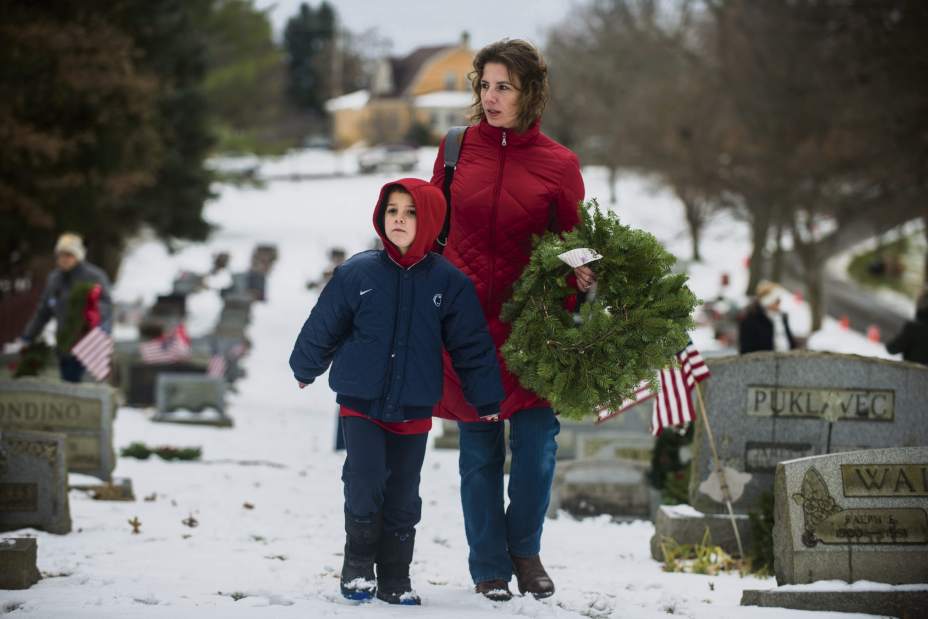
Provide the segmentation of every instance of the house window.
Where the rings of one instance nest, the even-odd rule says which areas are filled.
[[[456,89],[456,82],[457,84],[456,74],[453,72],[447,72],[445,78],[445,90],[452,91]]]

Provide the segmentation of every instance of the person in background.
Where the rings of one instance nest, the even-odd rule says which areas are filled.
[[[459,422],[461,494],[465,531],[469,547],[469,568],[476,592],[492,600],[505,601],[513,597],[508,585],[514,572],[521,592],[541,599],[553,595],[556,587],[540,560],[541,538],[555,470],[559,421],[549,402],[521,386],[517,377],[508,371],[498,350],[510,336],[512,325],[500,320],[501,309],[530,259],[533,235],[571,231],[579,221],[579,204],[585,194],[578,156],[540,131],[540,121],[549,93],[547,66],[537,49],[526,41],[503,39],[480,50],[473,61],[472,88],[474,95],[472,125],[466,129],[450,189],[451,224],[444,255],[473,281],[500,359],[506,396],[498,419],[483,421],[462,396],[456,375],[445,360],[445,393],[435,415]],[[585,266],[577,268],[569,280],[581,293],[590,290],[594,281],[593,271]],[[505,422],[509,419],[511,466],[508,488],[509,504],[504,503]],[[432,183],[441,188],[445,180],[443,139],[434,166]]]
[[[921,364],[928,365],[928,287],[921,294],[917,300],[914,320],[906,322],[902,330],[891,340],[886,345],[887,351],[893,354],[902,354],[904,360]]]
[[[797,343],[791,331],[787,314],[781,311],[781,296],[778,285],[769,281],[763,280],[757,284],[755,298],[752,304],[748,306],[739,324],[738,334],[739,340],[739,352],[743,354],[758,351],[768,351],[785,352],[797,348]]]
[[[85,260],[86,252],[81,236],[71,233],[64,233],[59,238],[55,247],[56,268],[49,274],[36,311],[24,331],[20,341],[28,347],[40,335],[46,325],[53,317],[56,321],[57,351],[61,379],[68,382],[80,382],[84,373],[84,367],[69,351],[85,332],[96,326],[108,333],[112,333],[112,305],[109,279],[101,269]],[[65,327],[73,311],[84,312],[81,333],[71,334],[67,343],[63,341]],[[76,305],[71,299],[72,290],[81,285],[89,285],[87,298]]]

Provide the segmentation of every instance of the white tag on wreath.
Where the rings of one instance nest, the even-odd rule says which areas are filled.
[[[573,268],[576,268],[602,258],[603,256],[591,249],[587,248],[577,248],[560,254],[559,253],[558,258]]]

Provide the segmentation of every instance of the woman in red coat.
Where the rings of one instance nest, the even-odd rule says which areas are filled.
[[[572,152],[540,132],[539,123],[548,96],[547,69],[537,49],[522,40],[503,40],[483,48],[475,57],[473,87],[476,96],[472,119],[476,124],[467,128],[451,186],[452,224],[444,255],[473,281],[498,352],[512,328],[500,320],[500,308],[511,296],[513,286],[529,261],[533,235],[571,230],[579,220],[578,206],[585,193],[578,160]],[[555,587],[539,559],[541,535],[553,481],[559,424],[549,402],[521,386],[499,357],[506,395],[498,419],[479,421],[476,411],[465,402],[456,376],[446,359],[444,396],[435,414],[459,421],[461,494],[469,554],[469,567],[477,592],[495,600],[510,600],[509,581],[515,571],[520,591],[541,598],[552,595]],[[504,510],[503,467],[505,459],[504,420],[509,418],[511,461],[508,509]],[[593,282],[593,273],[584,266],[575,271],[577,289],[587,291]],[[444,180],[444,142],[435,163],[432,183],[441,186]]]

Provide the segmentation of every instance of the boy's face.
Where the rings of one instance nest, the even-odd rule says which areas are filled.
[[[387,238],[399,248],[401,254],[404,255],[415,239],[417,227],[416,222],[416,208],[411,195],[397,191],[392,191],[388,198],[384,218],[384,227]]]

